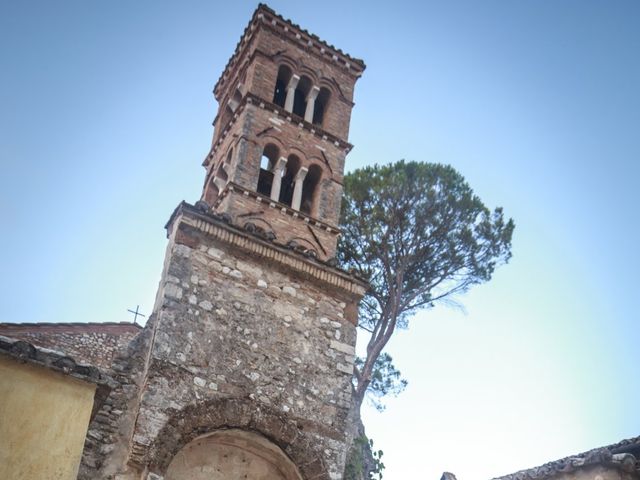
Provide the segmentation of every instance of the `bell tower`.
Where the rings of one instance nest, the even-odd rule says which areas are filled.
[[[215,212],[241,220],[241,226],[312,257],[325,261],[332,259],[335,253],[345,157],[352,147],[347,141],[355,83],[365,69],[364,63],[323,42],[314,35],[283,19],[262,4],[257,10],[214,89],[214,94],[219,105],[211,149],[203,164],[207,171],[202,198]]]
[[[352,147],[347,141],[354,86],[366,65],[281,17],[265,5],[258,6],[214,90],[219,105],[211,148],[204,161],[206,176],[201,199],[193,206],[183,201],[173,212],[166,227],[169,240],[154,310],[144,329],[113,367],[120,382],[90,426],[80,479],[157,480],[248,478],[278,480],[341,480],[347,451],[358,305],[368,286],[361,280],[335,267],[335,256],[345,157]]]

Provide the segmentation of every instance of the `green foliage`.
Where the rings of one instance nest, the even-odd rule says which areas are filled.
[[[391,356],[387,353],[383,352],[377,358],[374,365],[371,377],[371,382],[368,388],[369,399],[372,405],[379,411],[383,411],[386,407],[382,402],[382,398],[389,395],[396,396],[404,390],[408,383],[405,379],[401,378],[401,372],[393,365]],[[357,357],[355,364],[358,369],[362,369],[365,362],[364,358]]]
[[[344,476],[344,480],[382,480],[385,467],[382,461],[383,450],[373,450],[373,441],[364,435],[354,439],[345,468]],[[370,462],[365,462],[365,456],[369,456]],[[367,468],[366,463],[371,463]]]
[[[511,219],[505,219],[501,208],[490,211],[474,193],[462,176],[451,166],[429,163],[399,161],[391,164],[358,169],[344,177],[345,190],[341,219],[342,234],[338,246],[338,258],[344,268],[353,271],[370,282],[371,287],[361,304],[359,326],[370,334],[366,358],[355,368],[356,398],[361,403],[367,388],[377,393],[398,391],[399,372],[392,366],[390,359],[378,361],[384,347],[397,327],[406,329],[409,317],[419,309],[433,307],[437,302],[450,301],[458,294],[465,292],[473,285],[488,281],[499,264],[507,262],[511,256],[511,241],[514,225]],[[378,379],[376,371],[384,377]],[[385,374],[392,376],[388,381]]]

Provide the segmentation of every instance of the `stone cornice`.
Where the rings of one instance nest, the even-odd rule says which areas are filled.
[[[49,322],[17,323],[2,322],[0,325],[0,332],[8,332],[12,330],[23,332],[26,331],[48,331],[65,330],[89,332],[102,332],[106,333],[113,332],[129,332],[133,333],[142,330],[142,326],[136,323],[128,322]]]
[[[222,132],[201,165],[207,167],[218,148],[224,141],[231,130],[231,128],[247,104],[255,105],[259,108],[273,112],[276,115],[293,124],[295,124],[301,129],[306,130],[321,140],[332,143],[336,147],[344,149],[346,155],[353,149],[353,145],[328,132],[320,127],[305,121],[305,120],[297,115],[287,111],[282,107],[259,97],[259,96],[248,92],[241,101],[235,113]]]
[[[169,233],[175,230],[179,223],[183,223],[236,248],[249,252],[254,255],[279,264],[294,272],[309,276],[332,287],[360,297],[364,295],[368,287],[366,282],[337,268],[322,263],[285,247],[258,237],[225,222],[220,218],[200,211],[186,202],[182,202],[175,210],[166,226]]]
[[[56,351],[41,347],[36,346],[26,341],[12,338],[4,336],[0,336],[0,354],[10,357],[19,362],[33,364],[54,371],[61,373],[82,381],[111,389],[116,385],[115,381],[96,366],[79,363],[71,357],[66,355],[62,352]]]
[[[316,35],[312,34],[291,21],[282,17],[273,10],[264,4],[259,4],[243,33],[233,53],[226,65],[221,76],[214,87],[214,92],[217,96],[225,81],[230,77],[230,73],[237,64],[243,50],[259,27],[263,25],[278,34],[289,38],[293,44],[297,44],[309,52],[325,61],[333,63],[354,76],[358,78],[367,67],[362,60],[351,56],[334,46],[321,39]]]
[[[214,208],[221,202],[228,193],[236,191],[243,195],[255,198],[258,203],[263,203],[268,207],[276,209],[293,218],[324,230],[338,236],[341,232],[339,228],[314,218],[302,212],[295,210],[284,204],[273,200],[257,192],[244,187],[234,182],[228,182],[224,189],[220,193]]]

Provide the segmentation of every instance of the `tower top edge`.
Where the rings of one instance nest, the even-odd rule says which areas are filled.
[[[311,48],[315,46],[320,54],[326,57],[326,62],[333,62],[342,68],[347,70],[358,78],[366,68],[365,62],[361,59],[352,56],[291,21],[285,18],[263,3],[259,3],[238,42],[231,57],[228,61],[214,87],[213,92],[217,91],[237,62],[243,50],[255,32],[259,30],[261,25],[267,25],[274,29],[290,35],[299,42],[302,47]]]

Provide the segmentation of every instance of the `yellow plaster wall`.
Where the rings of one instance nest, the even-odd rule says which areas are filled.
[[[76,480],[77,473],[94,399],[95,386],[44,368],[20,363],[10,358],[0,357],[0,479],[23,480]]]

